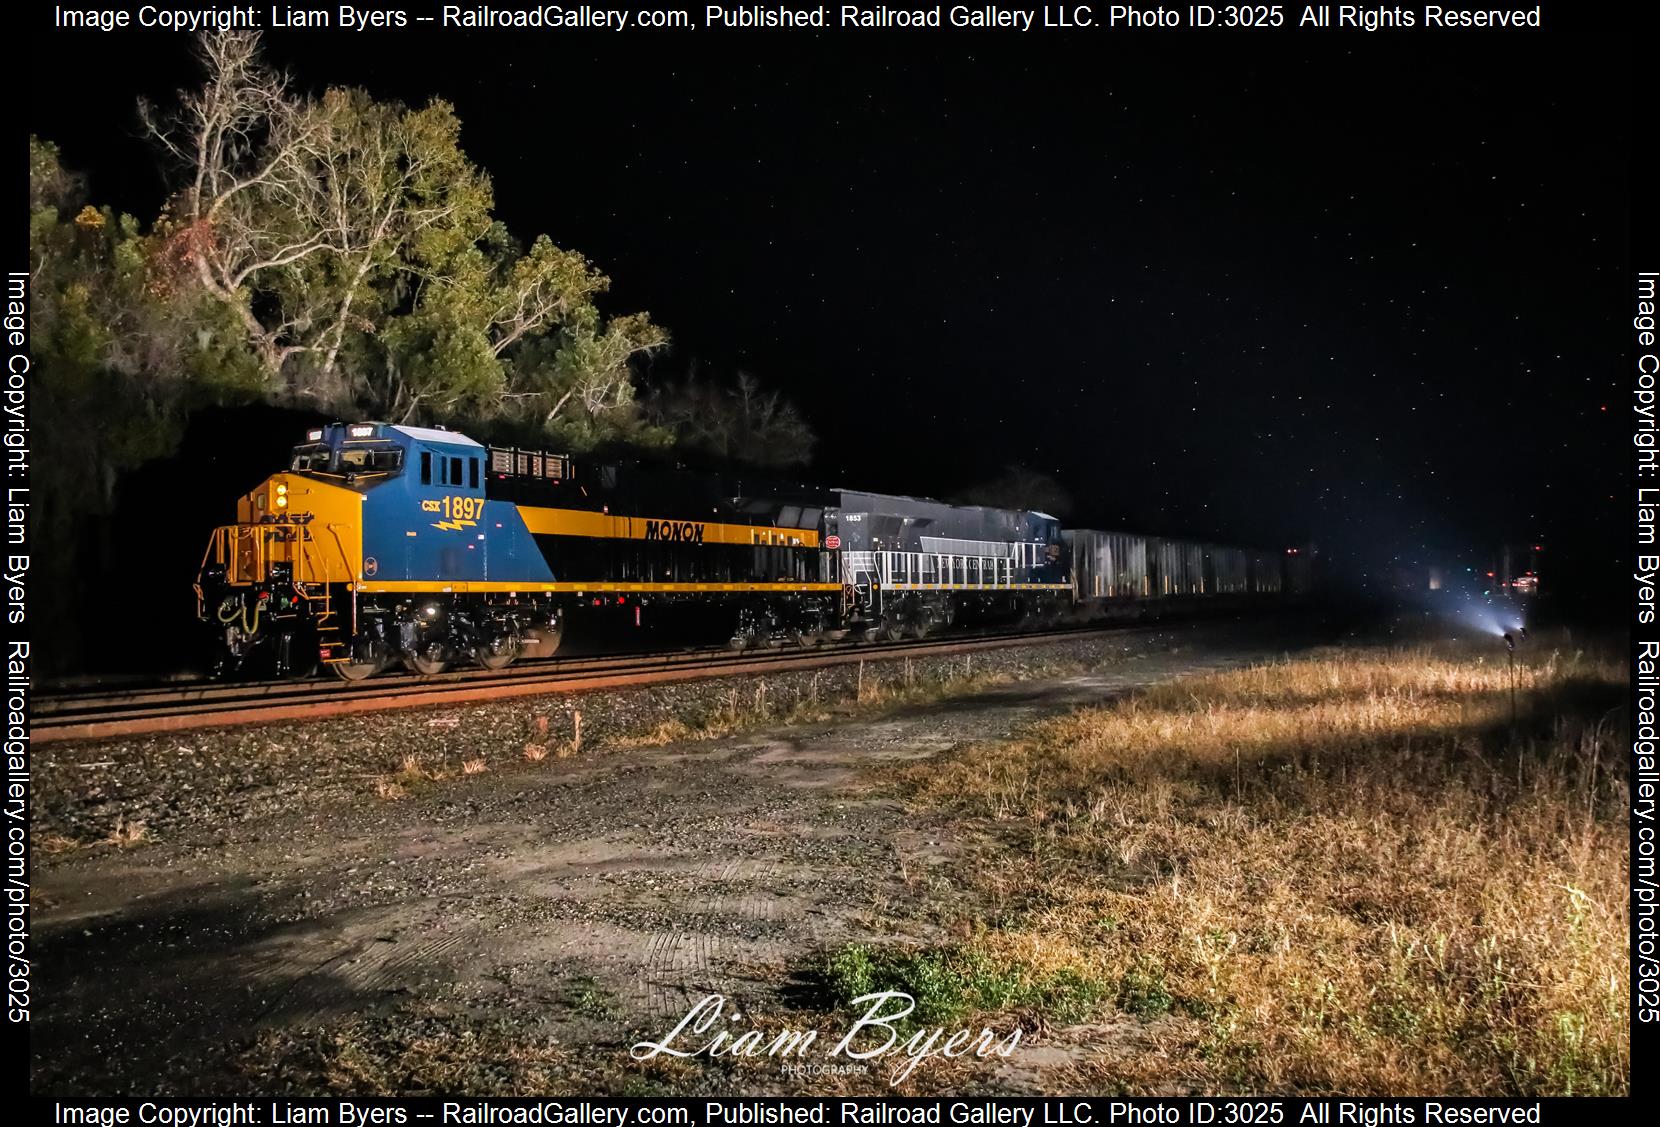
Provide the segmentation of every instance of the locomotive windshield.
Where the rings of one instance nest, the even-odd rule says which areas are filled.
[[[403,451],[395,446],[375,448],[348,448],[341,451],[339,461],[339,471],[347,473],[375,473],[394,474],[401,468]]]
[[[332,455],[330,448],[323,444],[310,444],[297,447],[293,451],[290,469],[295,472],[328,472]]]
[[[403,450],[395,445],[354,445],[335,451],[328,444],[312,443],[294,448],[291,459],[290,471],[334,477],[352,476],[370,474],[390,476],[398,473],[402,467]]]

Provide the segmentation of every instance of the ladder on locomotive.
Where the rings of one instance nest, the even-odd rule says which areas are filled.
[[[317,558],[322,549],[312,534],[310,525],[301,526],[297,554],[299,558],[293,561],[293,586],[300,597],[306,601],[315,630],[319,653],[331,655],[320,659],[324,664],[335,665],[350,662],[349,645],[356,632],[354,622],[349,624],[351,628],[343,633],[339,613],[333,602],[333,585],[328,580],[328,561]],[[349,577],[350,571],[344,547],[334,526],[328,525],[328,529],[334,540],[340,566]],[[355,619],[355,598],[351,608]]]

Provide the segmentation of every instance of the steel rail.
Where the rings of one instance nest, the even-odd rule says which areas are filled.
[[[1124,631],[1127,626],[1155,627],[1124,623],[1009,634],[963,636],[884,643],[833,643],[819,648],[749,651],[706,650],[533,663],[500,671],[476,671],[360,682],[266,682],[243,686],[217,684],[194,689],[152,688],[99,697],[75,695],[40,700],[31,715],[31,740],[38,743],[99,739],[204,728],[325,718],[418,707],[485,702],[537,695],[571,693],[721,677],[819,669],[866,660],[887,661],[920,656],[945,656],[1026,645],[1047,644],[1099,633]]]

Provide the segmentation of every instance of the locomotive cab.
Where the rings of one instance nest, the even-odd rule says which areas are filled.
[[[291,472],[356,488],[371,488],[395,478],[403,472],[407,441],[394,429],[378,423],[336,424],[307,431],[307,441],[292,450],[289,468]]]

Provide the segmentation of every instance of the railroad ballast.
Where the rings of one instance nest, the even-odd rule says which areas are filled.
[[[199,616],[213,631],[216,667],[225,674],[260,665],[284,676],[323,664],[343,679],[358,680],[397,664],[427,675],[463,661],[494,668],[555,653],[574,612],[602,610],[640,625],[648,616],[689,609],[714,618],[731,646],[817,645],[829,639],[922,637],[960,622],[1051,623],[1064,617],[1132,613],[1175,600],[1270,596],[1306,586],[1306,557],[1120,533],[1062,529],[1059,520],[1042,512],[961,505],[845,489],[760,484],[732,476],[624,463],[579,463],[560,453],[485,445],[451,430],[364,422],[313,428],[292,452],[288,466],[238,500],[236,521],[213,530],[195,583]]]

